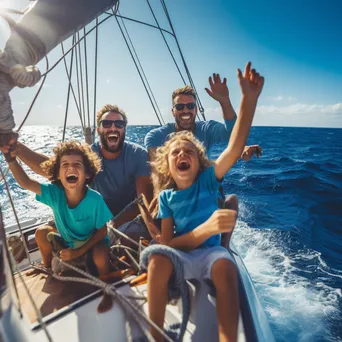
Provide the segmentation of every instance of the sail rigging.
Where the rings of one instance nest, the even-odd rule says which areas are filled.
[[[150,2],[146,0],[156,25],[123,16],[119,13],[119,1],[105,1],[100,5],[93,7],[85,13],[78,13],[77,17],[73,26],[61,27],[57,24],[60,19],[52,18],[52,14],[43,19],[39,16],[39,24],[44,23],[55,26],[53,40],[49,41],[46,34],[34,31],[38,26],[37,22],[32,28],[28,24],[44,12],[44,1],[48,5],[51,0],[41,0],[39,7],[37,3],[16,25],[9,19],[13,32],[6,45],[4,54],[8,53],[16,62],[20,62],[23,66],[37,63],[43,57],[43,51],[49,52],[59,40],[62,50],[62,57],[50,67],[46,55],[46,71],[42,74],[43,80],[23,121],[19,126],[19,130],[26,120],[43,86],[46,77],[63,59],[65,66],[65,71],[69,82],[64,123],[63,140],[65,139],[65,128],[67,124],[68,111],[70,106],[70,91],[75,104],[83,130],[88,135],[87,139],[89,143],[94,140],[95,128],[95,118],[97,98],[97,65],[98,29],[101,24],[111,18],[115,19],[151,104],[156,117],[160,125],[165,123],[157,101],[125,23],[128,20],[159,30],[169,53],[184,84],[186,83],[185,78],[166,39],[165,34],[171,35],[175,40],[186,74],[188,81],[192,87],[196,89],[173,27],[165,2],[161,0],[162,7],[170,27],[171,31],[161,27]],[[95,55],[94,68],[95,72],[92,116],[93,125],[91,125],[89,95],[87,36],[96,29],[95,42]],[[0,133],[8,132],[9,128],[13,128],[14,122],[9,97],[6,93],[6,103],[0,103]],[[93,19],[92,15],[101,9],[104,18],[100,21],[97,15],[95,26],[86,31],[86,25]],[[22,44],[31,52],[18,57],[16,55],[15,45],[19,48]],[[64,50],[63,41],[74,32],[72,46],[66,51]],[[67,4],[62,2],[58,10],[52,9],[53,14],[58,17],[66,8]],[[204,110],[198,95],[197,101],[200,114],[205,121]],[[78,2],[68,9],[71,12],[80,10]],[[71,59],[68,71],[66,65],[66,56],[71,52]],[[4,94],[12,88],[10,84],[4,89],[0,88],[0,92]],[[74,69],[76,76],[76,86],[73,85],[72,74]],[[6,124],[1,124],[1,117],[5,117]],[[0,83],[3,76],[0,71]],[[80,23],[82,15],[84,22]],[[112,8],[108,13],[108,6]],[[61,22],[65,24],[65,18]],[[26,69],[21,71],[27,73]],[[25,32],[26,27],[30,28]],[[82,37],[79,32],[83,32]],[[80,48],[83,43],[83,49]],[[37,82],[37,75],[35,81]]]

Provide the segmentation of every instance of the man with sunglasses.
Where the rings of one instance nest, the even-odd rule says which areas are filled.
[[[213,77],[209,77],[210,89],[206,88],[207,93],[214,99],[219,102],[223,113],[224,124],[213,120],[203,121],[195,121],[197,113],[196,94],[193,88],[188,86],[175,90],[172,95],[172,113],[175,119],[175,123],[170,123],[152,130],[145,136],[145,145],[148,150],[150,160],[153,160],[156,148],[163,145],[168,138],[169,134],[184,130],[192,131],[195,136],[203,143],[207,151],[210,152],[210,148],[216,144],[229,141],[231,132],[236,120],[236,114],[230,102],[228,89],[225,77],[222,82],[219,74],[213,74]],[[259,157],[263,150],[256,144],[251,146],[246,146],[241,158],[248,162],[255,153]]]
[[[110,210],[116,215],[139,195],[143,194],[150,200],[152,196],[152,187],[150,179],[150,171],[148,161],[148,155],[146,149],[139,145],[131,142],[125,141],[125,137],[127,122],[127,117],[124,111],[117,106],[110,105],[106,105],[97,112],[97,132],[100,139],[92,145],[92,149],[102,158],[102,170],[97,176],[92,187],[102,194]],[[117,228],[120,224],[131,220],[139,214],[138,206],[134,206],[134,208],[125,212],[116,222]]]

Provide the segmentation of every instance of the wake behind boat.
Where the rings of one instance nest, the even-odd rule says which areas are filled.
[[[148,326],[153,323],[147,318],[146,285],[137,264],[138,256],[132,256],[127,249],[125,259],[116,258],[120,272],[105,281],[93,277],[79,267],[65,263],[56,257],[58,262],[64,266],[64,270],[60,276],[60,271],[26,275],[36,268],[41,256],[34,240],[35,225],[22,228],[17,221],[17,226],[5,227],[8,235],[6,240],[5,229],[2,224],[2,277],[5,281],[2,285],[2,307],[1,332],[3,341],[43,341],[47,339],[53,341],[65,340],[76,341],[105,341],[114,339],[115,341],[138,340],[143,338],[152,339],[148,331]],[[62,41],[114,4],[112,11],[106,18],[113,17],[118,20],[118,2],[102,3],[95,6],[85,6],[82,1],[75,4],[78,14],[81,7],[87,7],[90,12],[74,21],[73,25],[67,27],[59,18],[69,10],[67,2],[60,5],[67,7],[51,13],[54,25],[58,26],[53,36],[43,34],[36,19],[43,21],[52,19],[45,15],[44,5],[50,1],[40,0],[33,9],[24,16],[20,24],[15,27],[15,32],[10,38],[4,52],[10,62],[1,68],[3,100],[0,115],[2,123],[1,130],[5,143],[15,135],[11,131],[14,127],[14,123],[8,95],[12,86],[31,86],[40,79],[39,71],[30,66],[36,63],[58,43]],[[217,324],[215,310],[215,294],[212,288],[204,283],[188,282],[187,299],[189,306],[180,300],[174,301],[166,307],[166,327],[176,326],[176,335],[166,335],[165,339],[173,340],[178,339],[200,341],[217,340]],[[237,251],[231,245],[231,252],[239,270],[240,315],[238,341],[273,341],[273,336],[251,280]],[[6,241],[15,236],[22,239],[25,252],[29,262],[16,265],[10,255]],[[93,134],[89,117],[87,124],[85,105],[79,104],[80,116],[87,142],[91,142]],[[114,297],[114,305],[109,311],[99,314],[97,308],[103,298],[103,293]],[[81,41],[75,34],[72,52]],[[162,120],[152,100],[152,105],[160,122]],[[72,62],[66,75],[71,78]],[[181,333],[182,322],[185,328],[184,337]],[[69,94],[74,91],[70,81]],[[144,248],[141,244],[138,249],[139,253]],[[117,247],[112,247],[113,254],[119,254],[114,252]],[[193,83],[189,72],[189,82]],[[83,41],[87,34],[84,30]],[[66,18],[68,24],[72,21]]]

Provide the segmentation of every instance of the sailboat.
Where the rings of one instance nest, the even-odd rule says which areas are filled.
[[[5,227],[0,214],[0,276],[1,300],[0,341],[110,341],[152,341],[148,326],[154,323],[147,318],[147,289],[144,274],[140,274],[137,256],[144,247],[143,242],[138,243],[137,252],[125,248],[126,258],[117,258],[120,274],[109,282],[92,276],[80,267],[57,260],[68,272],[56,271],[30,275],[25,275],[36,268],[40,257],[33,234],[42,221],[35,220],[17,221],[14,225]],[[86,106],[72,84],[72,72],[75,65],[79,90],[87,81],[80,76],[85,68],[80,66],[81,59],[86,60],[86,48],[82,56],[80,49],[81,43],[85,47],[87,35],[111,17],[117,22],[136,66],[159,123],[163,124],[163,119],[124,24],[124,20],[137,20],[120,16],[118,0],[58,0],[41,0],[33,3],[18,22],[14,23],[8,15],[2,15],[11,26],[13,31],[0,58],[0,143],[4,144],[17,137],[9,93],[13,87],[32,86],[43,78],[37,97],[45,79],[55,66],[48,67],[44,75],[34,66],[56,46],[72,36],[72,47],[64,52],[59,62],[64,62],[67,76],[69,80],[68,89],[66,118],[70,100],[74,99],[81,120],[86,142],[92,143],[95,131],[85,113]],[[172,326],[174,335],[163,332],[165,341],[214,341],[218,339],[215,296],[210,285],[187,281],[186,297],[170,302],[167,307],[165,321],[166,332]],[[274,337],[252,281],[236,248],[231,243],[230,248],[239,272],[240,314],[239,318],[238,341],[273,341]],[[166,34],[174,36],[189,83],[195,87],[178,42],[165,2],[160,0],[171,29],[162,29],[157,20],[155,25],[139,22],[159,30],[163,38]],[[114,305],[109,311],[99,314],[97,308],[105,292],[114,297]],[[16,246],[27,258],[17,264],[8,246],[13,252]],[[203,107],[198,99],[201,119],[205,119]],[[6,172],[1,169],[4,185],[7,189]],[[69,68],[65,59],[67,54],[71,55]],[[90,22],[93,28],[85,29]],[[94,94],[94,108],[97,101]],[[95,57],[95,76],[97,62]]]

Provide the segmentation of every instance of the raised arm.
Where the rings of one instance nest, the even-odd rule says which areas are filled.
[[[227,81],[225,77],[222,82],[220,76],[220,75],[214,73],[212,77],[209,77],[210,89],[205,88],[206,92],[214,99],[220,103],[222,110],[223,117],[225,121],[231,121],[235,119],[236,115],[235,111],[230,101],[229,95],[229,91],[227,85]]]
[[[14,177],[17,181],[20,186],[35,193],[39,195],[41,195],[40,183],[28,177],[28,176],[21,166],[18,162],[16,158],[15,158],[8,162],[9,167]]]
[[[11,140],[8,145],[2,146],[0,149],[5,155],[9,153],[11,157],[18,157],[31,169],[36,173],[45,177],[48,177],[40,168],[40,164],[48,159],[48,157],[42,154],[35,152],[27,147],[22,143]]]
[[[42,154],[35,152],[22,143],[18,142],[17,147],[17,156],[33,171],[38,174],[42,176],[47,178],[47,175],[41,170],[40,165],[44,161],[48,160],[48,157]]]
[[[238,69],[238,78],[242,93],[242,97],[238,119],[235,124],[230,138],[228,146],[219,157],[215,163],[215,173],[217,179],[222,179],[225,175],[240,157],[242,153],[246,143],[256,108],[257,101],[262,89],[264,82],[264,78],[257,73],[255,69],[251,69],[251,63],[247,62],[243,75],[240,69]]]

